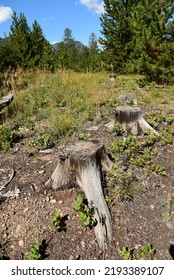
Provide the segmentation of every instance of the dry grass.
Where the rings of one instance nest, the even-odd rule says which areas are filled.
[[[117,76],[115,81],[110,81],[108,73],[77,73],[70,71],[60,71],[55,73],[31,72],[23,72],[19,71],[14,75],[9,76],[9,81],[13,81],[12,85],[15,91],[15,95],[14,100],[8,108],[5,108],[1,114],[1,124],[3,124],[17,127],[22,126],[32,127],[38,122],[43,120],[50,124],[47,127],[50,133],[57,138],[68,138],[75,133],[76,135],[84,130],[86,123],[92,121],[95,123],[100,122],[102,117],[111,115],[115,107],[119,105],[122,95],[129,92],[136,92],[140,107],[152,106],[152,108],[158,105],[162,108],[167,104],[169,108],[174,99],[174,87],[170,86],[162,87],[157,87],[154,85],[143,88],[139,86],[139,82],[140,76]],[[8,91],[8,87],[4,87],[3,92]]]

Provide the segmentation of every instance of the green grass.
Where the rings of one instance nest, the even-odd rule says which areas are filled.
[[[118,76],[114,82],[110,82],[108,73],[77,73],[70,71],[60,71],[56,73],[30,72],[23,72],[19,71],[15,77],[14,82],[15,95],[12,103],[1,112],[1,117],[0,124],[18,127],[23,126],[31,128],[39,122],[48,122],[48,135],[61,140],[68,139],[86,132],[84,128],[88,122],[100,123],[102,117],[111,117],[116,106],[120,105],[121,96],[126,93],[133,92],[137,93],[138,102],[141,108],[148,107],[153,109],[156,103],[159,109],[163,110],[164,102],[170,107],[174,99],[174,87],[168,86],[162,88],[153,86],[146,88],[141,88],[139,84],[140,76],[132,75]],[[150,115],[151,121],[158,124],[156,118]],[[99,106],[103,102],[105,106]],[[5,92],[5,87],[2,92]]]

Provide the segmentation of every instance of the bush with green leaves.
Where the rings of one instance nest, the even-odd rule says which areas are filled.
[[[19,138],[20,137],[18,132],[17,131],[12,129],[8,126],[4,125],[0,125],[0,149],[7,151],[11,148],[13,143],[17,141]]]

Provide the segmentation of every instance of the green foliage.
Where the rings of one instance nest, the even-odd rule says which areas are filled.
[[[127,247],[123,246],[119,251],[121,257],[125,260],[135,260],[133,259],[140,260],[153,260],[155,255],[156,251],[153,247],[153,245],[149,243],[147,243],[141,248],[135,249],[131,249]]]
[[[119,251],[121,257],[125,260],[132,260],[133,256],[132,255],[132,251],[127,247],[123,246]]]
[[[90,228],[95,226],[96,225],[96,221],[93,217],[93,209],[88,206],[88,205],[80,194],[79,194],[74,202],[75,206],[75,212],[76,210],[79,214],[79,218],[83,226],[88,227]]]
[[[43,134],[37,136],[37,142],[43,147],[47,149],[52,148],[54,145],[54,141],[52,136],[44,133],[41,133]]]
[[[104,6],[105,10],[101,17],[101,24],[102,28],[101,32],[103,36],[100,40],[100,42],[105,48],[103,57],[107,65],[110,65],[110,70],[125,73],[140,73],[145,74],[146,80],[149,82],[153,81],[164,84],[173,82],[174,64],[172,59],[174,52],[174,35],[172,27],[173,25],[174,4],[172,0],[162,1],[154,1],[146,0],[134,1],[112,0],[104,0]]]
[[[12,18],[12,23],[10,27],[10,31],[8,39],[4,40],[2,44],[0,44],[0,56],[1,60],[0,65],[0,70],[2,71],[7,69],[10,67],[14,69],[20,68],[25,69],[33,68],[32,69],[40,68],[38,69],[52,69],[53,65],[52,61],[53,59],[52,50],[51,46],[44,36],[41,28],[35,19],[31,29],[29,26],[27,20],[24,14],[20,12],[19,18],[15,11]]]
[[[83,45],[77,41],[75,41],[72,35],[72,30],[68,28],[67,27],[64,31],[64,37],[62,42],[60,42],[57,50],[54,55],[55,67],[59,68],[68,69],[69,69],[80,72],[86,72],[90,71],[92,72],[96,72],[101,70],[101,65],[100,52],[98,48],[97,38],[96,37],[94,33],[91,34],[89,40],[89,47]]]
[[[26,257],[26,260],[37,260],[41,259],[41,255],[38,241],[36,239],[35,241],[29,252]]]
[[[166,168],[165,167],[155,163],[154,162],[151,166],[151,170],[157,174],[160,175],[165,176],[166,174]]]
[[[149,243],[146,243],[143,247],[142,249],[136,249],[134,253],[135,253],[136,257],[136,259],[141,260],[153,260],[154,258],[154,254],[155,256],[156,251],[153,247],[153,245]]]
[[[60,211],[58,210],[56,210],[52,218],[52,222],[51,225],[54,229],[59,230],[60,230],[61,226],[61,218]]]
[[[124,130],[123,129],[121,125],[119,124],[116,125],[115,124],[113,130],[116,132],[117,136],[123,135]]]
[[[13,146],[11,145],[19,139],[19,133],[15,130],[12,129],[8,126],[4,125],[0,125],[0,149],[5,150],[3,151],[7,151]]]
[[[139,194],[138,193],[143,191],[143,189],[141,188],[137,179],[133,174],[131,170],[132,169],[127,169],[121,164],[116,163],[112,165],[112,167],[107,173],[109,179],[108,184],[112,186],[114,195],[120,200],[122,201],[127,200],[132,200],[135,194]]]

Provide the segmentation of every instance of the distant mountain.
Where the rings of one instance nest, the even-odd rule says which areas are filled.
[[[79,41],[74,41],[75,43],[76,48],[80,49],[81,51],[85,46]],[[50,45],[52,46],[54,51],[55,51],[59,48],[59,44],[63,42],[64,41],[60,42],[57,42],[53,44]],[[0,44],[4,41],[4,40],[5,39],[0,37]]]
[[[84,45],[79,41],[73,41],[75,42],[75,46],[80,49],[83,49],[84,47]],[[59,44],[63,42],[57,42],[53,44],[51,44],[53,48],[55,51],[59,48]]]

